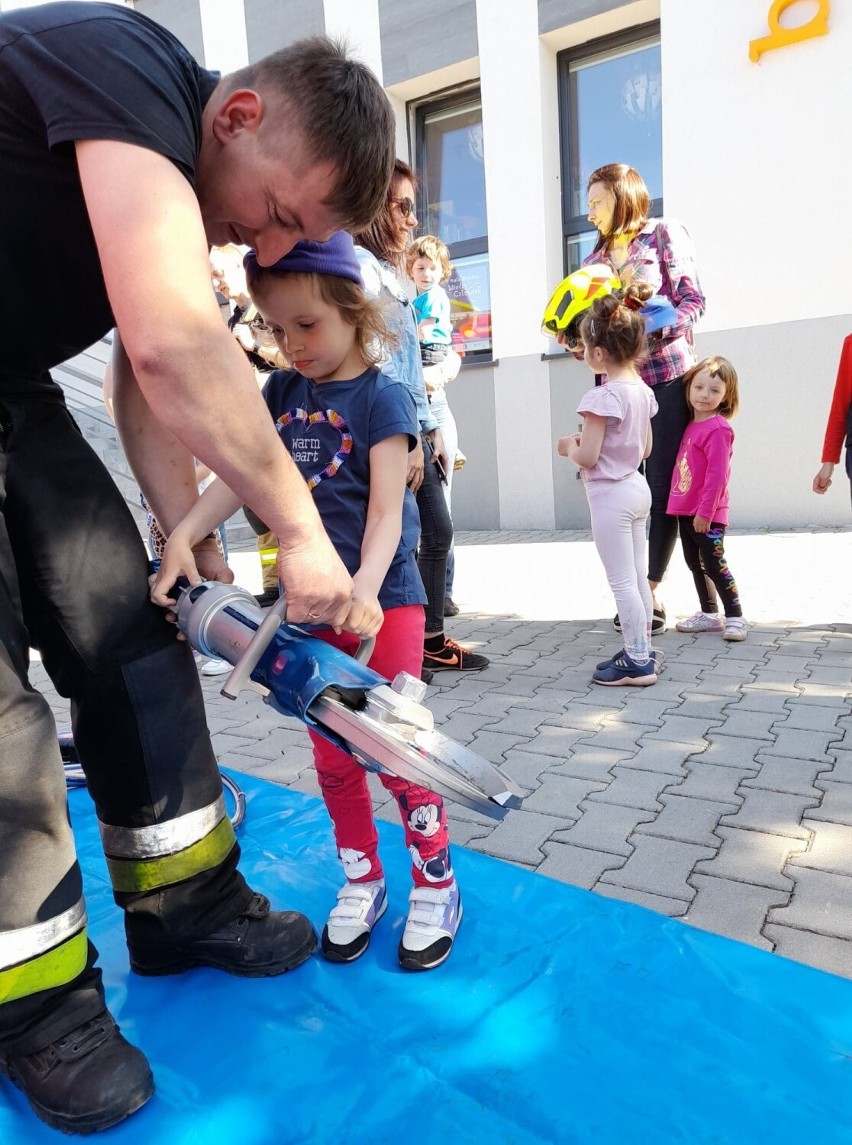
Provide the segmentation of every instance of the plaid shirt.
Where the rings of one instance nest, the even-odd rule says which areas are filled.
[[[693,326],[705,311],[705,299],[698,279],[692,242],[685,228],[680,223],[664,220],[649,220],[627,249],[627,259],[620,269],[612,268],[624,286],[646,284],[657,294],[669,299],[678,312],[678,322],[648,336],[648,356],[639,364],[639,371],[644,381],[651,386],[680,377],[696,361],[693,346]],[[584,260],[584,265],[601,262],[613,266],[605,252],[599,249]]]

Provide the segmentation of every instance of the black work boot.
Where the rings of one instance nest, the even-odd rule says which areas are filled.
[[[311,955],[317,944],[316,934],[310,921],[302,914],[292,911],[276,912],[270,910],[269,900],[261,894],[254,894],[246,909],[235,919],[204,938],[164,948],[143,950],[128,943],[131,968],[140,975],[155,976],[180,973],[195,967],[209,967],[245,977],[262,977],[278,975],[298,966]]]
[[[0,1071],[25,1094],[37,1116],[53,1128],[68,1133],[87,1134],[106,1129],[123,1120],[147,1102],[154,1092],[153,1076],[144,1054],[125,1040],[109,1012],[105,1009],[100,1014],[38,1051],[18,1055],[0,1049]]]

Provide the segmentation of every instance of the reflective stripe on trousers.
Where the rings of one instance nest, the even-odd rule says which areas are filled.
[[[220,796],[211,804],[168,821],[141,828],[120,827],[99,822],[99,828],[112,884],[117,892],[150,891],[186,880],[221,863],[236,843],[232,825],[226,815],[224,797]]]
[[[52,919],[16,930],[0,932],[0,1004],[8,1002],[70,982],[80,974],[87,963],[87,915],[82,897],[74,906]]]

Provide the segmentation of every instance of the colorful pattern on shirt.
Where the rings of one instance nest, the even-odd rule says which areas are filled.
[[[696,361],[693,346],[693,327],[705,310],[705,300],[698,278],[693,244],[685,228],[674,221],[651,219],[629,245],[625,263],[617,269],[604,250],[596,250],[585,259],[583,265],[602,263],[611,266],[624,287],[642,284],[650,286],[655,294],[667,298],[677,310],[678,318],[676,324],[649,335],[647,340],[648,354],[638,367],[643,380],[652,386],[681,376]]]

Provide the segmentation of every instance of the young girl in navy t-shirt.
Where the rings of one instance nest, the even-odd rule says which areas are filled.
[[[402,669],[419,679],[423,654],[425,593],[414,556],[420,525],[416,504],[406,485],[408,453],[416,444],[418,428],[413,400],[404,385],[375,368],[387,336],[378,305],[366,298],[351,236],[341,231],[325,244],[302,241],[270,268],[259,265],[252,251],[245,257],[249,291],[292,369],[272,372],[263,392],[283,442],[307,481],[326,531],[353,579],[354,595],[350,619],[359,635],[377,638],[370,666],[391,680]],[[332,821],[346,880],[321,936],[323,955],[335,962],[352,962],[366,951],[373,927],[387,908],[387,897],[366,773],[349,755],[309,729],[322,794]],[[399,946],[399,963],[408,969],[430,969],[448,958],[463,909],[451,864],[446,816],[441,796],[396,777],[380,774],[379,779],[397,800],[412,861],[413,882],[408,917]],[[200,530],[209,531],[211,516],[227,518],[235,507],[233,494],[216,481],[170,538],[163,564],[165,575],[177,574],[187,543]],[[359,638],[322,629],[316,635],[354,653]]]

